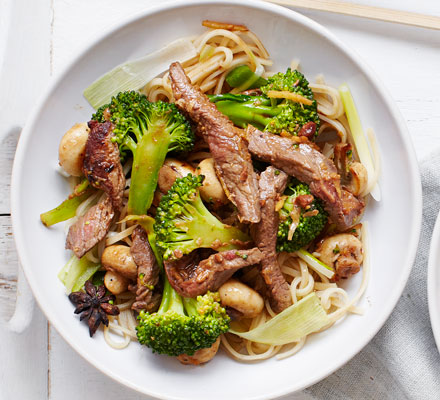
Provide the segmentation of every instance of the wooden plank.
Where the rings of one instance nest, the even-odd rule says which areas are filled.
[[[11,219],[10,216],[0,216],[0,254],[2,254],[2,258],[0,264],[0,319],[6,320],[10,318],[15,307],[15,295],[17,280],[18,259],[15,248],[15,244],[12,235]]]
[[[10,212],[10,186],[12,167],[15,151],[19,137],[20,130],[17,126],[4,133],[0,138],[0,187],[0,215],[7,214]]]

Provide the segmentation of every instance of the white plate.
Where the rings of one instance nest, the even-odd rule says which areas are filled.
[[[320,25],[297,13],[267,3],[225,0],[221,1],[190,1],[174,3],[133,17],[115,26],[85,48],[53,83],[32,114],[21,136],[14,165],[12,185],[12,207],[14,232],[20,259],[37,301],[51,323],[71,346],[93,365],[119,382],[141,392],[161,398],[180,399],[267,399],[302,389],[322,379],[343,365],[366,345],[388,318],[402,292],[412,265],[418,241],[421,219],[421,189],[416,159],[404,124],[395,106],[377,78],[359,57]],[[350,316],[332,328],[310,338],[303,350],[293,357],[282,361],[271,360],[253,364],[238,363],[222,352],[206,366],[196,368],[181,365],[174,359],[150,354],[150,350],[133,343],[124,351],[109,349],[99,332],[93,340],[89,338],[86,325],[79,323],[56,275],[67,259],[69,254],[64,250],[65,235],[62,226],[47,229],[39,222],[39,214],[49,209],[66,197],[68,190],[65,180],[56,172],[58,143],[62,135],[73,123],[88,120],[93,111],[82,96],[82,90],[99,76],[121,62],[148,53],[179,37],[204,31],[200,24],[204,18],[246,24],[262,38],[276,64],[273,70],[284,70],[293,58],[299,58],[303,70],[312,81],[317,73],[324,73],[328,82],[337,85],[345,81],[350,85],[364,124],[376,129],[383,160],[383,172],[381,178],[382,202],[369,204],[365,217],[370,222],[372,271],[369,285],[361,305],[365,310],[365,316]],[[360,274],[346,283],[349,293],[354,293],[360,282]]]
[[[439,351],[440,351],[440,214],[439,212],[433,232],[430,245],[427,280],[428,286],[428,300],[430,319],[435,340]]]

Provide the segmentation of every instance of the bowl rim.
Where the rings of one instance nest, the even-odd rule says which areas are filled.
[[[438,297],[440,296],[440,292],[438,290],[438,283],[440,279],[440,271],[439,267],[440,255],[440,249],[438,245],[440,244],[440,211],[437,216],[431,239],[430,246],[428,264],[427,280],[428,304],[430,320],[433,334],[438,349],[440,352],[440,309]]]
[[[371,331],[351,352],[337,363],[323,370],[321,374],[302,382],[302,387],[296,387],[294,382],[275,392],[255,396],[249,399],[258,400],[278,397],[304,389],[322,380],[344,365],[364,348],[384,324],[397,304],[408,279],[415,257],[422,223],[422,193],[420,175],[414,148],[408,130],[401,114],[389,93],[369,65],[352,49],[339,40],[332,32],[310,18],[290,9],[267,2],[247,0],[188,0],[184,2],[176,0],[164,4],[154,6],[140,12],[133,13],[120,21],[105,28],[93,39],[78,50],[60,72],[56,74],[36,103],[21,134],[17,147],[13,165],[11,183],[11,210],[13,234],[17,249],[18,257],[38,305],[52,325],[63,338],[79,355],[100,371],[119,383],[139,392],[162,399],[183,400],[187,398],[178,396],[169,397],[134,383],[118,375],[102,362],[89,356],[80,345],[70,339],[67,330],[50,309],[50,305],[40,295],[35,279],[31,261],[26,253],[26,246],[22,232],[24,226],[19,212],[20,180],[22,173],[22,162],[25,156],[25,144],[28,140],[45,102],[52,92],[67,75],[76,62],[90,49],[108,36],[129,25],[138,21],[172,9],[209,5],[214,6],[243,6],[283,16],[310,29],[320,36],[326,37],[350,59],[363,74],[371,79],[373,87],[381,96],[397,126],[407,156],[410,162],[410,178],[413,190],[410,194],[417,207],[412,212],[410,236],[408,250],[408,257],[389,294],[387,305]]]

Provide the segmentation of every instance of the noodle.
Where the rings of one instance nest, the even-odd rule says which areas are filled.
[[[263,75],[265,72],[264,66],[269,66],[273,64],[269,58],[269,54],[261,42],[254,33],[247,31],[246,32],[238,31],[233,32],[223,29],[213,29],[206,32],[200,36],[193,39],[193,43],[200,55],[205,46],[212,46],[214,50],[213,54],[206,59],[202,60],[198,57],[188,61],[183,66],[185,71],[193,84],[198,85],[203,93],[213,93],[217,94],[222,93],[226,76],[231,70],[240,65],[247,65],[259,75]],[[168,73],[165,73],[163,77],[152,79],[141,91],[152,101],[156,101],[160,99],[172,101],[173,97],[170,83]]]

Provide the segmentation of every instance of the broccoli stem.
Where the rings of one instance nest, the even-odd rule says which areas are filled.
[[[205,206],[199,196],[197,200],[193,203],[195,210],[191,210],[193,206],[189,205],[186,206],[187,211],[190,215],[194,215],[196,211],[200,218],[192,219],[186,225],[187,230],[186,232],[190,237],[197,238],[197,243],[198,247],[211,248],[214,241],[217,241],[219,245],[215,250],[222,251],[236,249],[237,247],[235,243],[230,243],[232,238],[244,242],[248,241],[249,237],[239,229],[232,226],[226,226],[222,223],[213,215],[209,211]]]
[[[150,207],[153,199],[157,183],[159,171],[166,157],[169,145],[171,141],[171,137],[167,131],[165,124],[158,123],[149,127],[148,131],[140,138],[134,156],[131,177],[131,182],[129,194],[128,209],[129,214],[141,215],[145,214]]]
[[[198,315],[198,303],[197,299],[191,298],[183,298],[184,307],[186,311],[189,316],[196,315]]]
[[[270,117],[265,117],[265,115],[273,116],[278,114],[281,111],[265,105],[256,106],[252,104],[241,103],[237,103],[233,101],[221,101],[216,103],[217,108],[220,112],[229,117],[233,123],[240,127],[245,128],[249,122],[250,123],[260,129],[264,129],[271,119]]]
[[[282,110],[281,108],[277,107],[277,103],[271,104],[271,100],[261,96],[234,95],[228,94],[223,95],[215,95],[209,96],[211,102],[215,103],[218,110],[231,119],[234,124],[244,129],[249,123],[262,130],[268,125],[272,118],[280,114]]]
[[[185,314],[184,310],[184,306],[182,297],[173,289],[168,280],[165,272],[163,271],[164,286],[163,295],[160,307],[159,306],[158,314],[163,314],[168,311],[172,311],[178,314],[184,315]]]

